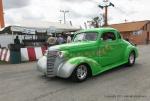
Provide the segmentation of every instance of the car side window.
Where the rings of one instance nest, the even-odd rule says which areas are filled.
[[[114,33],[112,32],[106,32],[102,34],[101,39],[104,41],[111,41],[116,40],[116,37]]]

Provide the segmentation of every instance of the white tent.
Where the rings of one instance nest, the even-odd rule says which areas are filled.
[[[24,21],[20,23],[15,24],[17,25],[12,25],[11,28],[12,31],[18,31],[27,33],[34,34],[35,32],[36,31],[43,32],[47,31],[49,33],[59,33],[64,32],[75,31],[80,30],[80,27],[70,26],[72,25],[66,24],[61,24],[57,22],[52,22],[36,21]]]
[[[25,22],[16,23],[15,25],[11,25],[9,26],[12,33],[7,33],[9,34],[4,33],[0,34],[0,43],[3,47],[7,47],[7,44],[13,43],[13,41],[16,35],[14,35],[15,33],[13,32],[20,32],[28,34],[35,34],[36,30],[38,32],[47,32],[48,34],[51,33],[58,33],[67,32],[76,31],[80,30],[80,27],[70,26],[72,25],[66,24],[61,24],[56,22],[52,22],[36,21],[23,21]],[[23,36],[19,36],[19,37],[21,41],[24,37]],[[2,30],[1,28],[1,31],[5,29],[4,27]]]

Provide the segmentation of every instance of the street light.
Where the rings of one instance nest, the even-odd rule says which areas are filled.
[[[70,13],[69,12],[68,10],[60,10],[60,13],[61,11],[64,15],[64,24],[66,24],[66,13]]]
[[[102,1],[104,2],[104,5],[98,5],[99,8],[104,9],[105,7],[105,13],[104,22],[104,26],[107,26],[108,24],[108,7],[110,6],[115,7],[113,6],[115,5],[107,0]]]

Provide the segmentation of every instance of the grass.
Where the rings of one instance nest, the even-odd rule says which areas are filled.
[[[3,64],[8,64],[8,62],[2,61],[0,61],[0,65]]]

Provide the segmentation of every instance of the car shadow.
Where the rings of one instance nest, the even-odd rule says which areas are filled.
[[[142,64],[137,63],[133,66],[130,66],[122,65],[114,68],[106,71],[95,76],[89,77],[86,81],[82,82],[79,83],[82,84],[80,83],[90,82],[94,80],[92,79],[99,79],[105,77],[106,75],[109,76],[107,75],[112,75],[113,73],[122,72],[120,71],[125,71],[133,69],[134,70],[140,68]],[[47,80],[44,82],[59,82],[64,83],[70,85],[71,84],[78,83],[80,82],[76,82],[70,79],[71,78],[66,79],[58,77],[54,77],[50,78],[45,76],[46,75],[42,75],[42,77],[40,74],[39,78],[43,80]]]
[[[101,77],[111,74],[121,71],[124,71],[133,69],[134,70],[140,68],[142,65],[143,64],[135,63],[134,66],[128,66],[124,64],[125,65],[121,65],[117,67],[110,69],[99,74],[90,78],[90,79],[95,78]]]
[[[70,84],[75,82],[73,81],[69,78],[66,79],[58,77],[47,77],[44,75],[38,77],[41,79],[46,80],[46,82],[58,82],[65,83],[68,84],[66,83]]]

